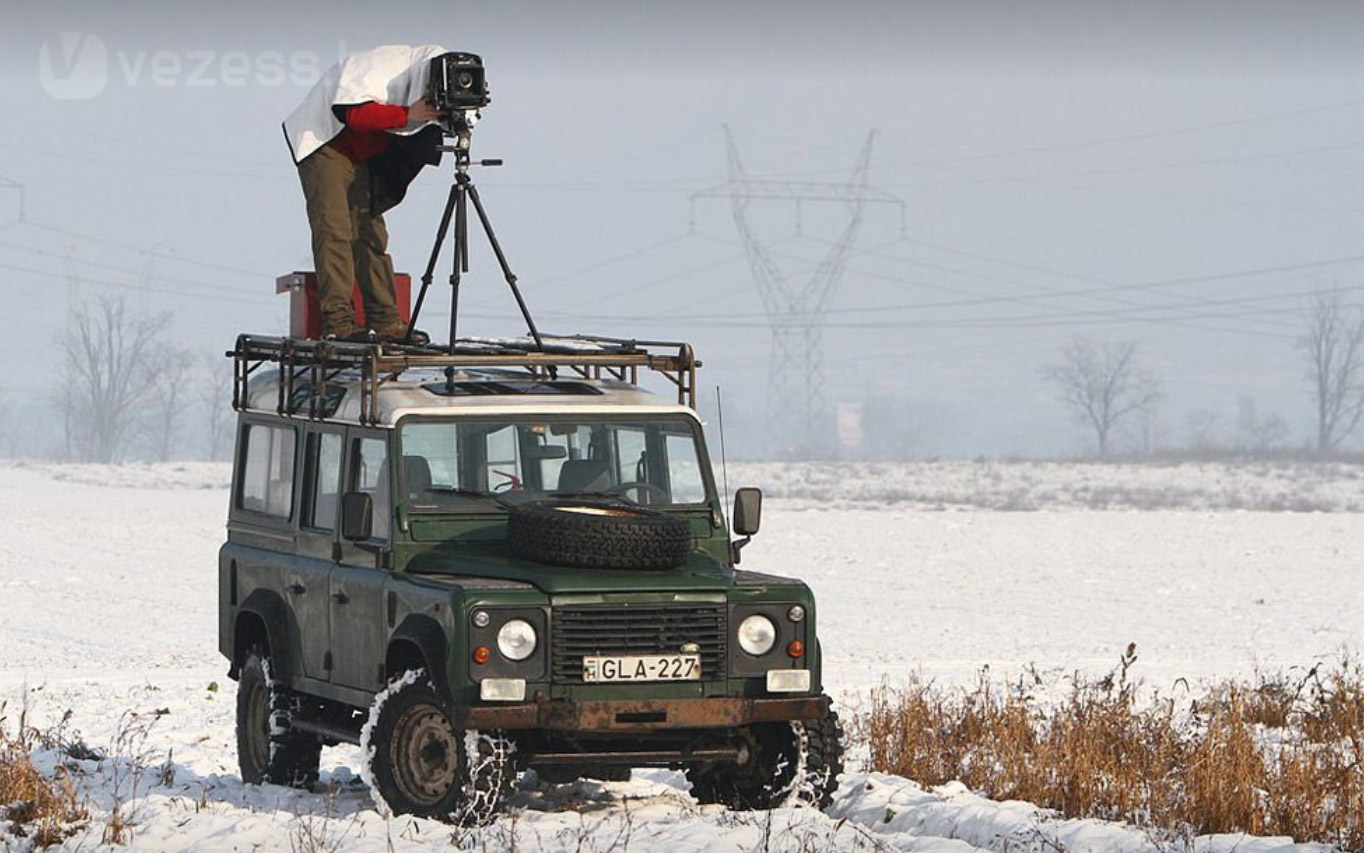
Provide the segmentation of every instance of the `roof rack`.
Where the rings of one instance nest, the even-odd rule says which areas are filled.
[[[243,334],[226,355],[234,359],[233,409],[249,409],[248,382],[256,370],[267,364],[280,366],[276,414],[321,419],[328,417],[326,386],[348,371],[359,374],[346,377],[347,381],[360,380],[360,423],[379,423],[378,388],[413,369],[525,369],[531,378],[556,378],[559,368],[568,369],[585,379],[611,378],[637,385],[641,366],[662,375],[677,388],[679,404],[696,408],[696,370],[701,366],[689,344],[581,335],[558,336],[542,335],[543,347],[528,338],[474,338],[458,340],[454,347],[442,348],[373,343],[357,343]],[[306,394],[306,407],[299,397]]]

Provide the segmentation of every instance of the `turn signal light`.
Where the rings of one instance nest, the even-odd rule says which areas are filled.
[[[805,649],[803,642],[797,640],[791,642],[787,648],[788,655],[792,658],[798,659],[804,656]]]
[[[473,652],[472,658],[476,664],[485,664],[490,660],[491,652],[489,648],[485,646],[479,646]]]

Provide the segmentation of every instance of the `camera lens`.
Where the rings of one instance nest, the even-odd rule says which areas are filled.
[[[457,76],[456,83],[459,89],[468,89],[472,87],[473,83],[473,76],[468,72],[462,72]]]

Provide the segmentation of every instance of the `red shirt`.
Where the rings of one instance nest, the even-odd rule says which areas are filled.
[[[346,127],[329,143],[355,163],[363,163],[382,153],[392,142],[391,135],[384,131],[404,127],[408,120],[408,108],[404,106],[369,102],[348,108],[343,121]]]

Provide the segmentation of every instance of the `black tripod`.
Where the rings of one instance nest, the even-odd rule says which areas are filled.
[[[462,274],[468,272],[468,201],[472,200],[474,208],[537,348],[544,352],[543,342],[517,285],[517,279],[510,268],[469,173],[471,164],[467,135],[461,134],[457,146],[443,146],[442,151],[454,152],[456,158],[455,181],[451,187],[430,257],[421,281],[421,286],[404,343],[409,343],[419,315],[453,216],[455,225],[453,265],[449,280],[452,290],[448,352],[456,351],[459,295]],[[502,160],[479,160],[477,166],[500,166]]]

